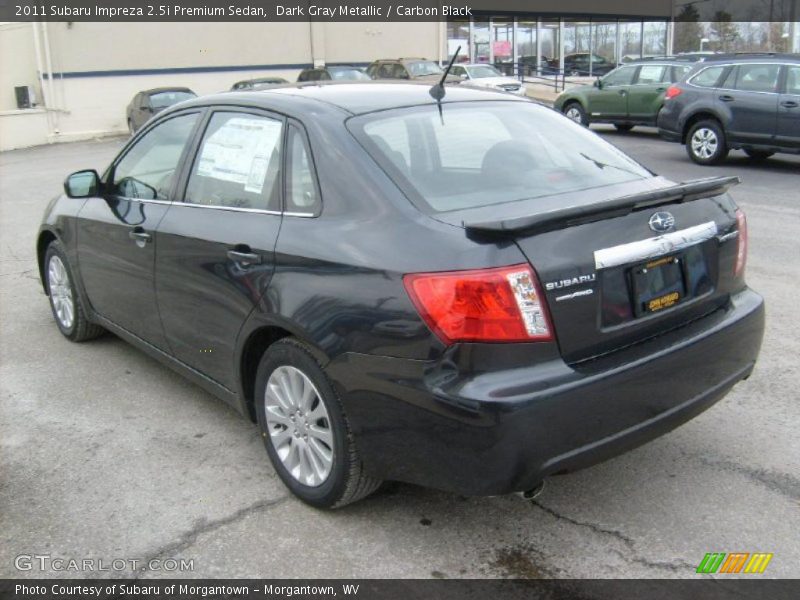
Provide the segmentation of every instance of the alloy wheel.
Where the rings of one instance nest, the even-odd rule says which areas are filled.
[[[55,255],[50,258],[48,266],[48,284],[52,305],[57,318],[60,324],[65,330],[69,330],[72,326],[74,322],[75,312],[74,301],[68,273],[64,264],[59,256]]]
[[[271,443],[286,470],[301,484],[312,487],[322,485],[330,475],[333,465],[333,435],[329,413],[316,387],[302,371],[292,366],[284,365],[275,369],[270,376],[266,386],[264,397],[266,422]]]
[[[582,115],[580,110],[572,105],[565,113],[565,116],[574,122],[582,125]]]
[[[714,156],[717,151],[719,145],[719,141],[716,133],[712,130],[708,128],[699,128],[692,134],[691,143],[692,152],[701,159],[707,160]]]

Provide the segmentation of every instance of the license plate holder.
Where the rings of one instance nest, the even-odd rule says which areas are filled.
[[[638,317],[664,311],[682,302],[686,297],[686,280],[683,265],[683,259],[681,255],[673,255],[650,260],[634,267],[630,270],[632,283],[634,315]]]

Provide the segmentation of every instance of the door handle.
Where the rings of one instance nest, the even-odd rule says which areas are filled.
[[[261,264],[262,260],[261,255],[249,251],[248,247],[248,251],[240,250],[228,250],[227,253],[228,258],[238,263],[246,265]]]
[[[129,232],[129,237],[138,243],[148,243],[152,241],[152,235],[144,231],[140,226]]]
[[[657,90],[655,91],[660,92],[664,92],[666,88],[662,87],[659,87],[655,89]]]
[[[724,102],[730,102],[734,101],[734,97],[730,95],[721,95],[718,99]]]
[[[627,91],[625,90],[620,90],[618,93],[623,96],[627,94]]]
[[[799,106],[798,102],[789,100],[791,101],[787,101],[781,102],[781,106],[788,108],[795,108]]]

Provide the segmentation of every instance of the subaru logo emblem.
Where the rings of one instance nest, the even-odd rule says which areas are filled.
[[[675,218],[670,212],[656,212],[649,218],[649,226],[652,231],[659,233],[664,233],[671,229],[675,224]]]

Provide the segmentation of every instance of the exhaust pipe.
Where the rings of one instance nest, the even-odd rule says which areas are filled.
[[[531,501],[536,499],[543,491],[545,487],[545,481],[543,480],[535,487],[529,490],[518,492],[516,493],[526,500]]]

